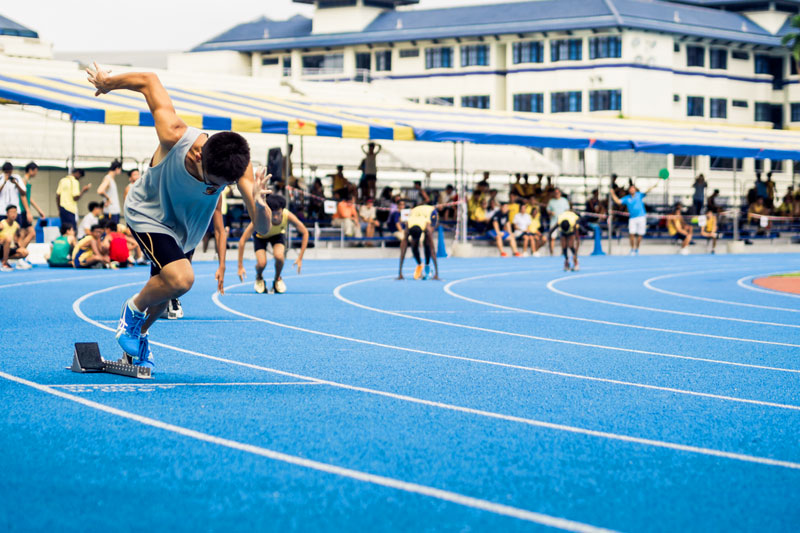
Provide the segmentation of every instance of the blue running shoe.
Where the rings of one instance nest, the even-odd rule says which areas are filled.
[[[126,301],[123,306],[119,324],[116,331],[116,338],[123,351],[129,354],[138,354],[140,349],[141,329],[145,321],[146,316],[143,312],[136,311],[131,308],[130,301]]]
[[[148,334],[145,334],[140,337],[139,349],[136,357],[132,357],[132,361],[131,364],[139,366],[146,366],[154,369],[155,366],[151,350],[149,344],[149,338]]]
[[[422,278],[423,280],[427,280],[430,278],[431,274],[431,270],[430,265],[426,264],[424,268],[424,273]]]

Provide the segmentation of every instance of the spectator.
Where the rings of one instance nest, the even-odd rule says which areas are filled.
[[[332,174],[331,176],[333,180],[332,189],[335,200],[342,200],[350,194],[351,183],[344,177],[342,164],[336,167],[336,173]]]
[[[31,197],[32,184],[29,182],[38,175],[39,166],[34,162],[30,162],[25,167],[25,172],[22,178],[25,188],[25,197],[29,207],[33,207],[38,213],[41,219],[47,217],[39,206]],[[32,224],[32,218],[29,218],[25,212],[20,218],[24,218],[26,221],[30,221],[32,225],[28,225],[26,232],[22,235],[21,240],[23,247],[27,248],[28,244],[35,238],[35,229]],[[24,207],[22,200],[19,206]]]
[[[6,216],[6,207],[9,205],[17,206],[17,213],[16,222],[20,227],[21,233],[23,239],[27,237],[28,229],[32,226],[33,220],[29,207],[26,190],[22,178],[18,175],[13,173],[13,165],[9,162],[5,162],[2,167],[2,176],[0,176],[0,210],[0,219]]]
[[[444,190],[440,191],[437,202],[439,205],[439,212],[442,220],[454,220],[456,217],[457,210],[455,205],[449,205],[458,202],[458,196],[452,184],[448,184]]]
[[[508,240],[514,256],[518,257],[521,255],[518,251],[509,218],[509,204],[503,204],[491,218],[491,226],[487,234],[492,238],[495,239],[496,245],[501,257],[507,257],[507,253],[504,251],[503,242]]]
[[[642,237],[646,234],[647,225],[646,210],[644,204],[644,198],[659,184],[657,182],[644,193],[638,191],[634,184],[630,184],[627,195],[620,199],[613,190],[613,185],[611,190],[612,199],[617,206],[626,206],[629,216],[629,237],[631,248],[630,255],[638,255]]]
[[[20,270],[26,270],[33,267],[26,260],[28,253],[27,249],[21,246],[18,237],[20,230],[20,226],[17,222],[18,207],[12,204],[6,205],[6,214],[4,219],[0,221],[0,246],[2,246],[2,262],[0,262],[0,272],[9,272],[13,270],[8,263],[9,259],[18,259],[16,267]]]
[[[761,198],[765,200],[768,198],[768,191],[766,182],[761,179],[761,172],[756,173],[755,192],[756,199]]]
[[[715,254],[715,249],[718,236],[718,209],[709,207],[706,211],[706,217],[705,224],[701,224],[701,236],[711,241],[712,245],[711,254]]]
[[[387,226],[390,232],[400,241],[402,241],[404,237],[406,226],[402,219],[402,212],[405,208],[405,201],[402,199],[398,199],[395,209],[391,211],[387,222]]]
[[[481,207],[482,198],[480,189],[476,188],[473,191],[468,201],[467,205],[468,211],[468,215],[471,221],[475,211]]]
[[[406,197],[411,204],[418,205],[425,205],[430,204],[430,197],[428,193],[422,187],[422,182],[418,180],[413,182],[413,188],[407,192]]]
[[[373,198],[369,197],[366,200],[366,204],[359,208],[359,213],[365,236],[369,239],[374,238],[375,234],[375,229],[378,225],[377,216],[377,212]],[[371,242],[366,244],[369,246],[374,245]]]
[[[487,199],[482,203],[486,205],[485,209],[486,213],[486,218],[489,220],[499,211],[501,207],[499,203],[496,199]]]
[[[530,182],[528,174],[523,174],[523,194],[522,196],[527,198],[536,194],[537,185]],[[539,189],[541,189],[541,185],[539,183]]]
[[[513,221],[516,215],[521,211],[521,207],[519,199],[517,195],[513,191],[509,191],[509,218],[512,222],[513,226]]]
[[[315,178],[309,191],[309,200],[308,215],[310,220],[315,221],[319,221],[327,219],[324,210],[324,188],[320,178]]]
[[[519,197],[525,197],[526,193],[524,184],[521,182],[522,176],[519,172],[515,176],[516,180],[511,187],[511,191],[515,193]]]
[[[676,239],[682,240],[681,247],[679,251],[680,255],[688,255],[689,251],[688,247],[691,243],[693,232],[693,228],[686,223],[682,215],[682,206],[679,202],[675,207],[672,214],[667,216],[667,227],[668,233]]]
[[[103,239],[104,231],[102,225],[96,224],[90,228],[90,232],[84,237],[78,240],[74,257],[73,263],[76,268],[91,268],[95,266],[101,268],[110,266],[111,262],[108,252],[107,246],[104,246]]]
[[[75,236],[75,230],[71,225],[62,224],[60,228],[60,236],[53,241],[52,240],[50,252],[45,255],[48,265],[53,268],[73,268],[72,257],[72,253],[77,243]]]
[[[90,202],[88,206],[89,211],[82,220],[78,228],[77,237],[79,240],[86,236],[91,230],[92,226],[99,224],[101,215],[103,214],[103,202]]]
[[[537,234],[531,231],[535,225],[531,214],[525,211],[520,211],[514,216],[512,220],[514,231],[514,238],[518,239],[522,238],[522,254],[526,255],[529,248],[532,254],[536,254],[540,245],[539,241],[537,238]],[[538,237],[542,237],[539,233]]]
[[[71,174],[64,177],[59,181],[56,193],[56,197],[60,218],[62,224],[69,224],[77,228],[78,207],[77,202],[91,187],[90,182],[81,187],[78,181],[86,175],[83,169],[74,169]]]
[[[115,223],[119,223],[121,209],[120,204],[116,181],[116,177],[122,173],[122,166],[120,161],[114,160],[109,167],[109,171],[104,177],[100,185],[97,190],[97,194],[105,198],[103,212],[109,220]]]
[[[715,189],[712,194],[708,197],[707,202],[707,207],[710,209],[715,209],[719,208],[718,201],[720,191],[717,189]]]
[[[336,213],[333,218],[332,224],[343,229],[345,236],[350,237],[362,238],[362,232],[359,217],[352,198],[348,195],[338,203]]]
[[[140,171],[137,169],[133,169],[128,171],[128,175],[129,183],[126,187],[124,193],[126,199],[129,192],[134,183],[139,179],[140,175]]]
[[[774,202],[776,195],[775,183],[772,179],[772,172],[767,172],[767,180],[765,183],[766,190],[766,194],[765,203],[769,209],[774,209]]]
[[[362,198],[374,198],[377,193],[377,156],[382,149],[381,145],[371,142],[361,147],[365,155],[362,164],[362,176],[360,185],[361,189]]]
[[[487,213],[488,209],[488,201],[484,199],[481,200],[479,205],[470,216],[470,225],[479,233],[485,232],[489,223],[489,218]]]
[[[591,196],[586,203],[586,209],[588,213],[599,215],[603,215],[607,214],[607,207],[601,200],[599,196],[599,189],[594,189]]]
[[[794,210],[795,212],[794,205],[795,201],[792,188],[794,187],[790,186],[789,187],[786,194],[783,198],[780,206],[776,209],[774,211],[776,215],[789,217],[793,216]]]
[[[135,263],[141,264],[144,262],[141,250],[135,240],[131,237],[119,230],[119,225],[110,219],[107,225],[107,232],[104,238],[103,246],[108,249],[108,254],[112,264],[118,267],[124,268]]]
[[[562,191],[557,188],[552,191],[552,196],[547,203],[547,209],[548,220],[558,220],[560,215],[570,209],[570,202],[562,196]],[[554,252],[554,239],[549,239],[549,251],[552,256]],[[548,187],[550,187],[550,182],[548,177]]]
[[[749,207],[747,219],[749,223],[759,228],[757,233],[763,234],[765,230],[771,229],[771,222],[768,217],[769,217],[771,213],[768,207],[766,206],[764,198],[760,197]],[[766,219],[767,223],[761,222],[762,219]]]
[[[693,198],[693,209],[692,214],[699,215],[702,211],[705,201],[705,193],[707,186],[707,184],[703,174],[699,174],[696,178],[693,184],[694,191]]]

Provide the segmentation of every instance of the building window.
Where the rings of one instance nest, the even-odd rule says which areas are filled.
[[[470,108],[489,109],[490,105],[490,97],[487,95],[481,95],[477,96],[463,96],[461,99],[461,106],[464,107]]]
[[[514,111],[540,113],[544,113],[543,93],[534,93],[532,94],[515,94],[513,103]]]
[[[730,56],[734,59],[741,60],[749,60],[749,54],[748,52],[738,51],[732,51]]]
[[[763,172],[764,163],[764,159],[754,159],[754,171],[758,173]]]
[[[412,49],[403,49],[399,50],[399,57],[402,58],[408,58],[419,57],[419,49],[414,48]]]
[[[791,122],[800,122],[800,103],[792,103],[791,106],[790,115],[791,119],[790,117]]]
[[[427,48],[425,52],[426,58],[426,69],[445,68],[453,68],[452,60],[453,52],[453,47],[438,47],[436,48]]]
[[[686,45],[687,61],[687,66],[692,67],[704,67],[705,50],[703,47],[697,46],[690,46]]]
[[[765,55],[761,54],[756,54],[754,60],[755,74],[771,74],[770,63],[770,56]]]
[[[760,122],[772,122],[771,104],[767,103],[755,103],[755,121]]]
[[[677,155],[678,154],[674,155],[673,166],[676,169],[693,169],[694,156]]]
[[[367,53],[357,53],[355,57],[356,61],[356,70],[371,70],[371,55],[368,51]]]
[[[571,91],[569,92],[556,92],[551,94],[551,113],[570,112],[582,112],[582,93],[579,91]]]
[[[734,170],[734,158],[718,157],[714,157],[713,155],[710,159],[710,169],[720,171],[730,171]],[[742,164],[743,162],[741,158],[736,158],[736,170],[741,171],[743,167]]]
[[[744,100],[733,100],[731,105],[734,107],[745,108],[749,107],[748,106],[748,102]]]
[[[488,66],[489,60],[488,45],[463,45],[461,48],[461,67],[474,66]]]
[[[704,98],[695,96],[687,96],[687,116],[696,116],[700,117],[704,116]]]
[[[386,50],[384,51],[379,51],[375,52],[375,71],[390,71],[392,67],[392,54],[391,50]]]
[[[453,106],[454,104],[454,97],[429,97],[425,99],[425,103],[430,105],[434,105]]]
[[[710,98],[710,118],[727,118],[727,100],[719,98]]]
[[[770,172],[783,173],[784,167],[784,160],[770,160]]]
[[[589,92],[590,100],[590,111],[607,111],[612,110],[617,111],[621,111],[621,90],[595,90]]]
[[[291,56],[284,56],[282,60],[283,77],[284,76],[291,76],[292,66],[292,61]]]
[[[559,40],[553,40],[550,42],[551,50],[551,61],[554,62],[569,60],[582,60],[582,39],[561,39]]]
[[[673,102],[680,102],[680,95],[678,94],[674,94],[673,97]]]
[[[408,101],[414,103],[418,104],[420,101],[421,100],[417,97],[411,97],[407,98]]]
[[[309,55],[303,56],[302,62],[304,72],[311,74],[315,74],[321,71],[332,73],[339,73],[343,72],[343,54],[338,54],[316,55]]]
[[[589,55],[590,59],[615,58],[621,58],[621,38],[615,35],[613,36],[594,37],[589,39]]]
[[[674,52],[679,53],[680,51],[680,44],[676,42],[675,41],[673,48]]]
[[[262,57],[262,58],[261,62],[262,66],[269,66],[278,65],[280,62],[278,57]]]
[[[728,55],[726,49],[714,48],[709,49],[709,65],[711,69],[716,69],[727,70],[727,61]]]
[[[543,42],[537,42],[521,42],[513,43],[513,64],[528,63],[543,63],[544,47]]]

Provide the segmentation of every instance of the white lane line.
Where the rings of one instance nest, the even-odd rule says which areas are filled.
[[[111,280],[120,277],[130,277],[139,273],[125,273],[123,274],[116,274],[113,278],[108,275],[77,276],[61,278],[41,279],[15,283],[4,284],[0,285],[0,289],[38,284],[59,282],[66,281],[75,281],[92,279],[103,278]],[[146,281],[147,278],[143,277],[142,281]]]
[[[779,307],[761,305],[703,297],[670,291],[653,286],[653,282],[676,277],[697,274],[703,274],[716,272],[716,270],[708,271],[684,272],[659,276],[647,279],[642,283],[645,287],[653,291],[668,295],[720,304],[746,307],[787,312],[800,313],[800,309],[794,309]],[[742,279],[748,279],[756,276],[750,276]],[[743,269],[734,269],[738,271]]]
[[[374,312],[452,327],[541,341],[615,351],[705,362],[715,364],[784,372],[793,373],[800,373],[800,369],[791,369],[735,362],[690,356],[642,350],[573,341],[563,339],[530,335],[461,324],[404,314],[368,306],[348,299],[341,294],[341,289],[357,284],[386,279],[385,276],[352,281],[338,286],[334,289],[334,295],[340,300],[350,305]],[[262,319],[236,312],[241,316],[247,316],[261,321]],[[278,325],[280,324],[267,321],[272,324]]]
[[[77,388],[81,389],[90,388],[136,387],[155,388],[196,387],[247,387],[297,385],[321,385],[316,382],[301,381],[299,382],[241,382],[219,383],[148,383],[144,382],[140,383],[113,383],[99,384],[95,383],[79,384],[47,384],[48,387],[71,389]]]
[[[383,391],[336,382],[211,355],[166,344],[151,341],[151,344],[201,358],[303,380],[316,382],[334,387],[393,399],[405,402],[504,421],[605,439],[649,446],[752,463],[800,470],[800,463],[755,456],[649,439],[582,428],[470,408]],[[81,303],[94,295],[125,287],[132,284],[126,284],[102,289],[85,294],[73,302],[73,310],[79,318],[102,329],[113,331],[113,329],[103,325],[86,316],[80,308]],[[219,306],[219,295],[215,292],[212,297]],[[304,328],[290,327],[303,332]],[[234,310],[229,310],[235,314],[240,314]]]
[[[800,295],[779,291],[762,288],[750,283],[753,278],[758,277],[767,277],[778,273],[773,273],[771,274],[761,274],[746,276],[738,280],[737,281],[737,285],[743,288],[753,291],[768,294],[772,296],[782,296],[794,298],[800,298]]]
[[[421,495],[467,507],[573,532],[597,533],[611,531],[584,523],[526,510],[423,485],[312,460],[241,442],[216,436],[129,412],[89,400],[0,371],[0,377],[54,396],[77,403],[90,408],[185,437],[309,469],[401,491]]]
[[[607,305],[654,312],[708,319],[763,325],[791,328],[800,328],[800,326],[778,323],[759,321],[737,318],[669,310],[663,309],[598,299],[571,293],[555,288],[557,283],[567,280],[597,276],[627,273],[641,272],[665,269],[632,269],[630,270],[619,270],[595,273],[581,274],[563,277],[552,280],[547,283],[548,290],[560,295],[591,302]]]
[[[475,299],[461,295],[452,291],[452,286],[467,281],[527,273],[523,272],[482,275],[453,281],[444,286],[444,290],[447,294],[462,300],[477,304],[515,312],[575,321],[579,321],[611,326],[653,331],[672,334],[701,337],[741,342],[796,347],[800,347],[800,345],[755,339],[734,337],[662,328],[614,322],[597,319],[550,313],[522,308],[513,307]]]

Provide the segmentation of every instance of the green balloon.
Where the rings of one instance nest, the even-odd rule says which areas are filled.
[[[662,168],[659,172],[659,178],[662,178],[660,179],[665,180],[669,178],[669,173],[668,169],[664,168]]]

